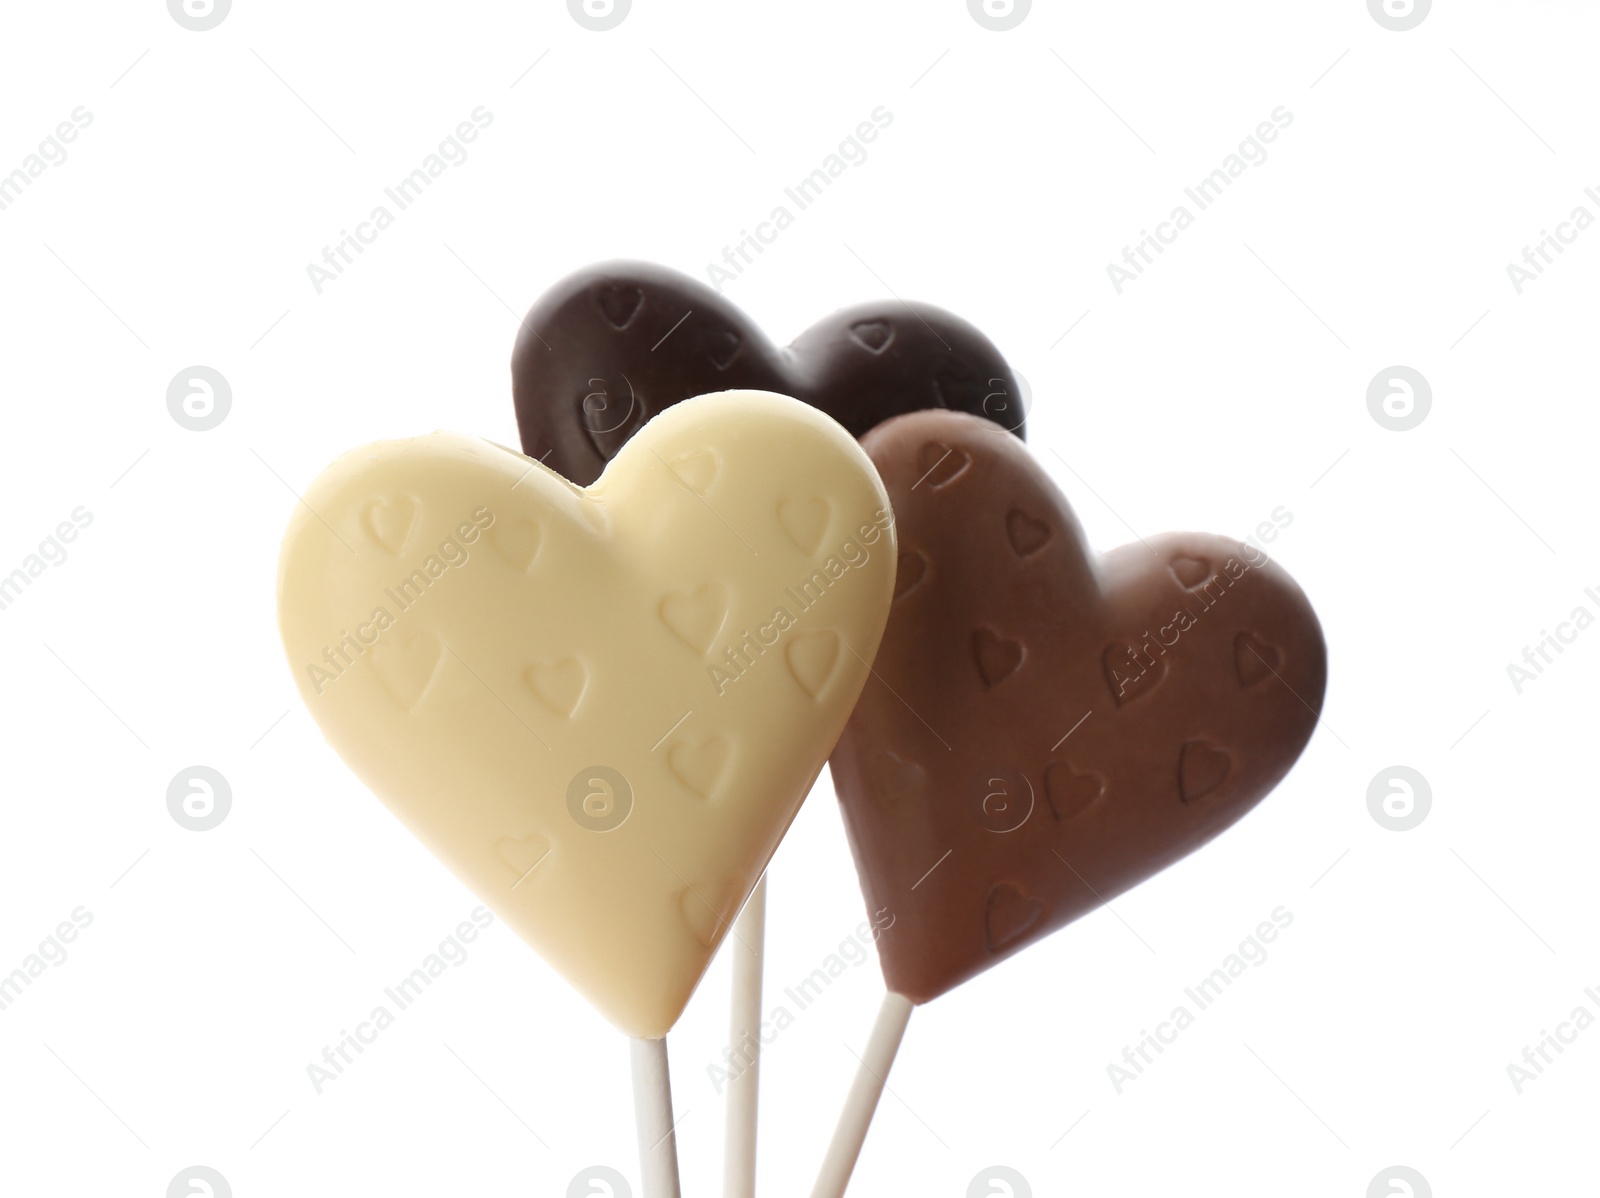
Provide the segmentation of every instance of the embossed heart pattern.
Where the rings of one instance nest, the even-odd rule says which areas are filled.
[[[887,498],[868,457],[836,422],[792,398],[733,391],[678,404],[646,426],[586,489],[532,460],[487,442],[446,434],[372,445],[341,457],[309,487],[283,541],[278,583],[281,636],[303,698],[331,745],[416,836],[626,1034],[659,1039],[673,1025],[827,759],[868,674],[891,603],[897,543]]]
[[[857,437],[892,415],[934,407],[981,414],[1023,437],[1025,413],[1019,380],[987,337],[965,321],[932,305],[896,302],[854,306],[822,320],[781,351],[737,308],[699,281],[652,263],[621,261],[590,266],[556,283],[533,305],[520,327],[512,359],[513,390],[523,451],[581,485],[592,481],[626,441],[655,414],[689,397],[730,388],[766,389],[792,396],[823,410]]]
[[[868,909],[895,911],[895,926],[878,944],[889,991],[924,1003],[1111,899],[1204,844],[1249,811],[1288,771],[1315,730],[1327,681],[1325,643],[1311,605],[1289,576],[1254,545],[1194,532],[1155,536],[1095,557],[1064,498],[1017,440],[966,414],[927,411],[890,419],[863,439],[894,504],[900,550],[894,607],[873,671],[830,763]]]

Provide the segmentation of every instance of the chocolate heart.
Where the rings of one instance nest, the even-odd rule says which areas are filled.
[[[705,284],[659,265],[622,261],[592,266],[564,278],[538,299],[523,322],[512,356],[513,389],[523,451],[580,485],[588,485],[646,420],[674,403],[705,393],[741,388],[769,390],[797,397],[832,416],[857,437],[893,415],[930,408],[958,409],[982,415],[1023,437],[1025,412],[1018,380],[988,338],[967,323],[931,305],[890,301],[842,310],[814,325],[786,349],[777,349],[745,315]]]
[[[304,701],[330,743],[403,822],[498,915],[632,1037],[661,1038],[675,1022],[818,775],[865,679],[891,603],[896,547],[886,498],[865,453],[835,422],[785,396],[739,392],[701,397],[655,420],[587,491],[503,447],[445,433],[364,447],[340,458],[307,488],[283,542],[278,591],[282,639]],[[711,461],[688,481],[671,463]],[[784,515],[799,513],[804,546]]]
[[[1314,730],[1326,685],[1326,656],[1321,630],[1308,601],[1289,576],[1251,545],[1209,534],[1169,533],[1094,556],[1066,502],[1018,440],[967,414],[922,411],[888,421],[862,439],[894,502],[903,570],[915,562],[915,583],[900,586],[873,672],[830,762],[868,907],[895,913],[895,928],[878,943],[889,989],[924,1003],[1130,888],[1205,843],[1242,816],[1288,772]]]

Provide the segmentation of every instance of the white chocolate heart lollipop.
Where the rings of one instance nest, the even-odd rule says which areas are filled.
[[[805,404],[765,392],[723,392],[674,405],[636,434],[591,487],[579,488],[536,462],[490,443],[445,433],[361,448],[336,461],[308,488],[283,542],[278,588],[281,636],[303,697],[333,748],[424,843],[627,1035],[659,1039],[672,1027],[833,748],[869,671],[890,607],[897,558],[890,506],[872,463],[840,425]]]

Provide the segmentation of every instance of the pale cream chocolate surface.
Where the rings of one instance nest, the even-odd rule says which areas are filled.
[[[446,433],[371,445],[340,457],[306,491],[284,538],[278,580],[279,623],[289,663],[308,708],[345,762],[436,855],[626,1034],[654,1039],[672,1027],[831,752],[867,676],[891,603],[897,556],[890,504],[872,463],[839,424],[798,401],[764,392],[723,392],[677,404],[645,425],[589,488],[579,488],[531,459],[488,442]]]

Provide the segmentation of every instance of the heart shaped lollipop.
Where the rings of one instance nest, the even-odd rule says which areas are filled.
[[[778,350],[746,316],[710,288],[680,273],[645,262],[612,262],[584,269],[554,285],[533,305],[522,324],[512,358],[513,389],[523,450],[581,485],[592,481],[628,438],[656,413],[688,397],[729,388],[757,388],[794,396],[827,413],[857,436],[893,415],[930,408],[949,408],[985,416],[1023,436],[1023,400],[1017,378],[989,340],[965,321],[930,305],[895,302],[863,305],[840,311],[813,326],[786,349]]]
[[[888,988],[915,1003],[926,1002],[1116,896],[1202,845],[1249,811],[1287,773],[1315,729],[1326,681],[1325,646],[1308,600],[1285,572],[1252,545],[1201,533],[1166,534],[1095,556],[1065,500],[1019,442],[964,414],[922,413],[892,419],[863,440],[895,505],[901,551],[894,609],[870,680],[830,762],[869,909],[895,912],[895,929],[878,943]]]
[[[358,775],[484,901],[631,1037],[660,1039],[676,1020],[830,752],[867,674],[890,606],[896,544],[886,497],[868,458],[841,427],[813,409],[781,396],[746,391],[707,396],[677,406],[643,428],[592,487],[579,488],[537,463],[490,443],[444,434],[370,446],[339,459],[312,484],[284,539],[278,583],[281,634],[304,700],[332,745]]]
[[[1069,506],[1020,442],[965,414],[925,411],[889,420],[862,439],[894,503],[901,547],[894,608],[870,679],[830,762],[868,908],[894,913],[893,928],[877,942],[888,991],[812,1193],[814,1198],[843,1196],[914,1005],[927,1002],[1128,889],[1205,843],[1248,811],[1288,772],[1315,728],[1326,681],[1325,646],[1312,607],[1290,577],[1251,545],[1205,534],[1167,534],[1094,556]]]

